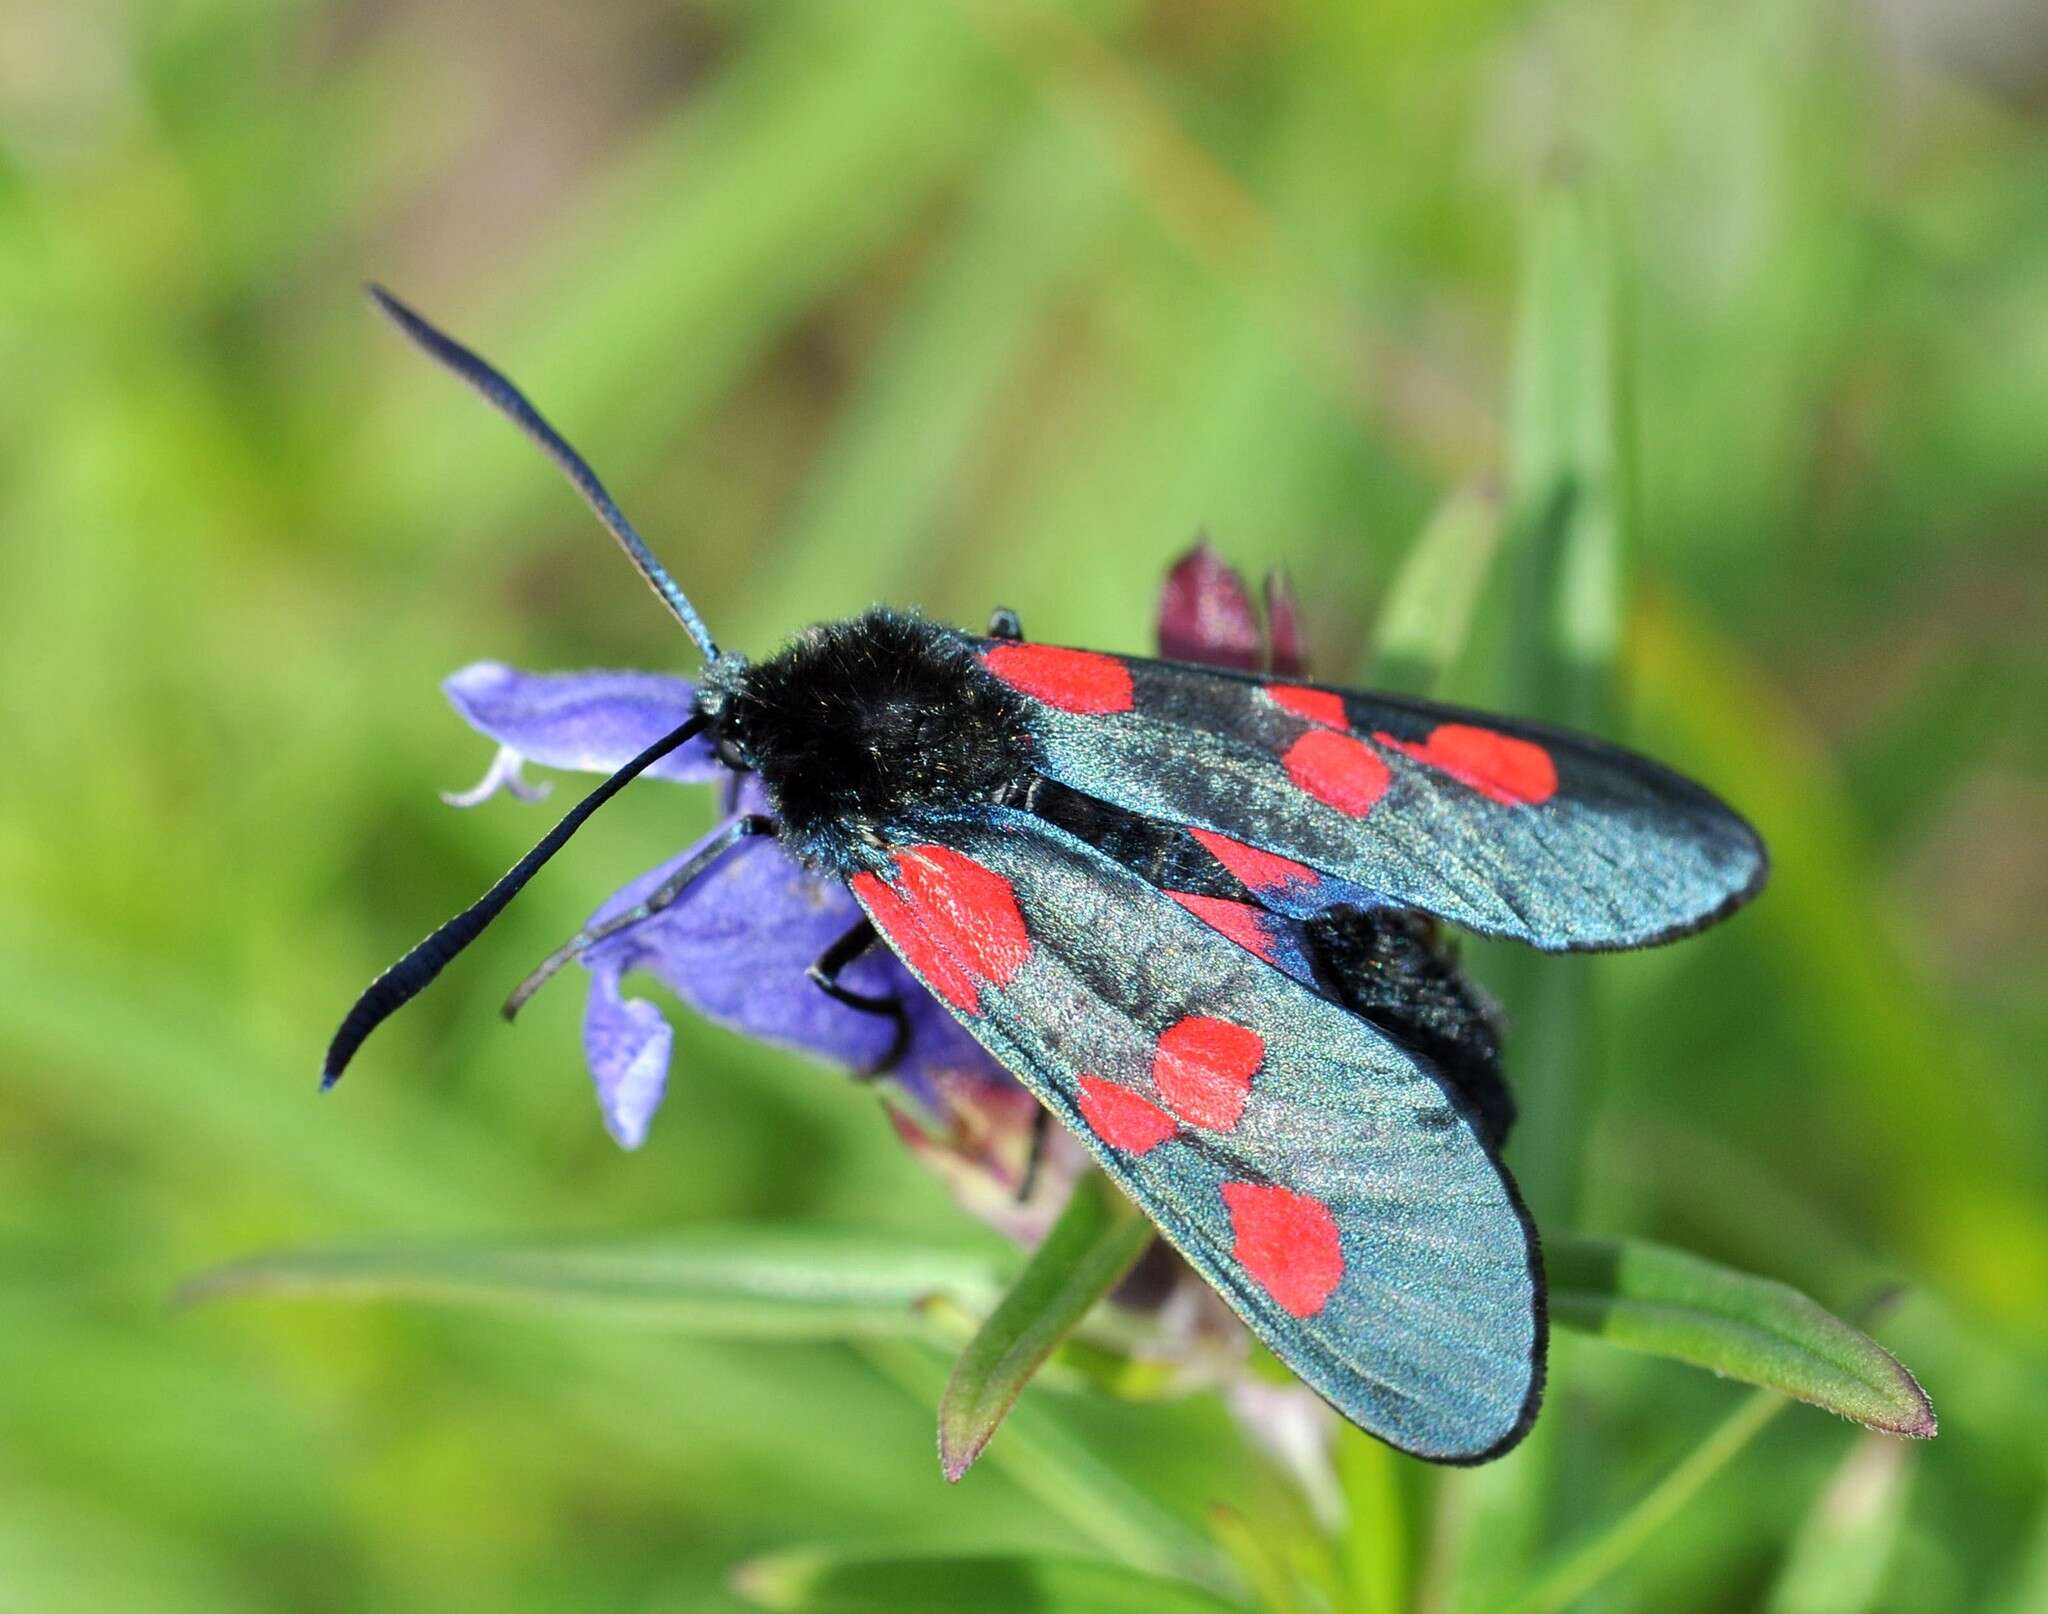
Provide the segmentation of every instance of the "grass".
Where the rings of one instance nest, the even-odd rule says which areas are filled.
[[[186,1276],[258,1248],[403,1237],[573,1236],[781,1220],[988,1248],[901,1150],[870,1100],[808,1066],[685,1023],[669,1109],[637,1157],[609,1145],[583,1085],[571,993],[502,1028],[496,998],[610,890],[702,826],[710,803],[654,785],[630,791],[328,1100],[313,1094],[318,1049],[359,984],[512,861],[537,826],[509,801],[457,816],[435,800],[486,761],[433,686],[464,661],[688,668],[686,647],[542,463],[382,329],[358,293],[374,275],[507,366],[593,459],[726,642],[761,649],[797,624],[887,598],[972,624],[1000,601],[1046,639],[1140,650],[1159,575],[1201,525],[1248,571],[1284,564],[1304,591],[1320,670],[1351,678],[1413,538],[1454,491],[1524,481],[1509,380],[1544,196],[1561,176],[1599,189],[1611,242],[1623,415],[1596,450],[1630,477],[1630,563],[1612,655],[1614,727],[1742,804],[1777,853],[1773,890],[1743,918],[1682,948],[1588,964],[1580,1143],[1564,1193],[1583,1229],[1673,1241],[1854,1311],[1881,1280],[1908,1286],[1883,1333],[1941,1407],[1941,1439],[1874,1468],[1859,1433],[1802,1407],[1775,1418],[1572,1607],[2019,1610],[2040,1586],[2048,1502],[2048,1190],[2042,777],[2048,181],[2038,101],[1951,64],[2027,58],[2023,38],[1907,54],[1837,4],[1371,6],[1272,0],[622,5],[601,13],[189,0],[101,15],[31,10],[0,34],[0,674],[11,697],[0,805],[0,1552],[10,1601],[45,1608],[733,1608],[732,1566],[817,1544],[1005,1559],[1112,1551],[1080,1534],[1079,1493],[1204,1536],[1218,1507],[1268,1543],[1295,1526],[1212,1397],[1151,1406],[1036,1391],[960,1487],[938,1479],[930,1432],[944,1364],[920,1345],[736,1344],[576,1317],[271,1304],[170,1311]],[[1355,1538],[1318,1570],[1365,1607],[1486,1607],[1568,1586],[1608,1528],[1725,1446],[1749,1394],[1663,1362],[1574,1343],[1536,1449],[1452,1482],[1399,1460],[1351,1462]],[[1505,677],[1512,624],[1485,600],[1444,688],[1524,710],[1547,698]],[[1881,1568],[1823,1606],[1812,1564],[1859,1541],[1826,1500],[1883,1482]],[[1459,1549],[1458,1520],[1516,1518],[1520,1529]]]

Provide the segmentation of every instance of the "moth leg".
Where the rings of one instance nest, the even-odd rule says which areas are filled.
[[[1016,1203],[1028,1202],[1036,1188],[1048,1141],[1052,1116],[1049,1110],[1040,1104],[1035,1111],[1025,1169],[1015,1196]]]
[[[908,1047],[910,1032],[908,1014],[900,997],[893,995],[882,997],[859,992],[840,984],[839,973],[874,947],[879,938],[872,921],[864,917],[829,946],[805,971],[808,979],[834,1001],[861,1012],[890,1018],[895,1026],[892,1041],[883,1058],[869,1070],[859,1073],[862,1079],[872,1079],[890,1071],[899,1063]]]
[[[514,989],[501,1010],[510,1021],[539,988],[563,968],[605,940],[643,922],[672,904],[721,857],[748,838],[777,833],[777,824],[765,815],[751,814],[734,820],[641,902],[597,925],[584,927],[550,955]]]
[[[1008,607],[998,607],[991,613],[987,633],[988,637],[1001,640],[1020,641],[1024,638],[1020,620],[1016,612]]]

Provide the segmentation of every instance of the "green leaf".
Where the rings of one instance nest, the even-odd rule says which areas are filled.
[[[1373,688],[1427,694],[1464,650],[1478,602],[1499,544],[1502,527],[1499,499],[1483,490],[1468,487],[1453,494],[1441,504],[1403,558],[1382,604],[1373,636],[1374,663],[1369,680]]]
[[[1218,1591],[1235,1595],[1242,1581],[1236,1568],[1208,1537],[1197,1532],[1122,1463],[1097,1450],[1093,1435],[1078,1407],[1041,1396],[1014,1406],[1005,1424],[1005,1439],[987,1454],[987,1462],[1067,1527],[1076,1541],[1085,1541],[1111,1559],[1155,1574],[1196,1581]],[[893,1337],[863,1340],[857,1348],[868,1361],[923,1406],[941,1397],[946,1369],[923,1344]]]
[[[1660,1480],[1643,1493],[1618,1519],[1595,1531],[1523,1583],[1522,1590],[1502,1607],[1502,1614],[1560,1614],[1577,1607],[1588,1592],[1624,1564],[1701,1493],[1707,1484],[1748,1447],[1787,1403],[1772,1387],[1750,1396]],[[1714,1279],[1781,1293],[1825,1319],[1830,1333],[1847,1333],[1911,1385],[1910,1375],[1864,1336],[1784,1286],[1731,1273],[1699,1259],[1634,1242],[1626,1247],[1628,1254],[1643,1256],[1638,1273],[1673,1257],[1690,1268],[1704,1268]],[[1546,1251],[1553,1275],[1552,1315],[1564,1320],[1558,1304],[1577,1279],[1579,1294],[1586,1292],[1585,1275],[1574,1268],[1591,1266],[1595,1285],[1605,1281],[1610,1292],[1617,1285],[1598,1277],[1599,1268],[1617,1265],[1604,1253],[1621,1247],[1567,1237]],[[1660,1282],[1643,1281],[1642,1288],[1659,1293],[1700,1287],[1672,1273]],[[1919,1399],[1932,1434],[1932,1412],[1921,1395]]]
[[[923,1332],[919,1302],[944,1294],[977,1314],[993,1303],[1002,1283],[998,1262],[967,1252],[820,1229],[728,1225],[704,1228],[650,1242],[522,1245],[382,1245],[293,1251],[251,1259],[201,1275],[184,1286],[178,1299],[190,1303],[234,1297],[273,1296],[335,1300],[417,1300],[444,1304],[620,1314],[709,1335],[744,1338],[821,1339]]]
[[[1547,1246],[1551,1316],[1559,1323],[1635,1349],[1684,1361],[1821,1406],[1881,1432],[1924,1439],[1937,1432],[1933,1408],[1910,1372],[1868,1336],[1785,1284],[1732,1271],[1702,1258],[1651,1243],[1566,1237]]]
[[[1217,1614],[1242,1607],[1187,1583],[1105,1562],[1019,1555],[939,1557],[861,1557],[805,1549],[753,1560],[734,1571],[731,1584],[739,1595],[763,1608],[800,1614],[946,1614],[966,1608],[984,1614]]]
[[[1151,1227],[1127,1197],[1099,1172],[1088,1172],[1078,1183],[1058,1222],[957,1361],[939,1408],[940,1463],[948,1480],[957,1481],[978,1456],[1026,1384],[1056,1346],[1125,1275],[1151,1239]]]
[[[1520,698],[1545,716],[1572,723],[1594,723],[1611,714],[1611,677],[1621,633],[1623,579],[1631,543],[1628,403],[1622,388],[1616,230],[1597,187],[1572,185],[1553,189],[1540,210],[1525,282],[1514,369],[1509,441],[1511,507],[1517,546],[1517,671],[1541,680]]]

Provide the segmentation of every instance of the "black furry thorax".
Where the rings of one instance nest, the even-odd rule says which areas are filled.
[[[761,663],[723,655],[707,672],[698,698],[722,752],[738,765],[757,772],[774,803],[783,847],[817,871],[845,875],[871,861],[867,847],[888,830],[921,816],[1000,799],[1018,789],[1036,761],[1019,696],[987,672],[971,644],[952,631],[914,615],[877,608],[857,618],[812,626]]]

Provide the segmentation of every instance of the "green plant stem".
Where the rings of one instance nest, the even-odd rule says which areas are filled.
[[[1772,1391],[1758,1391],[1749,1396],[1740,1407],[1619,1519],[1540,1576],[1522,1595],[1502,1607],[1498,1614],[1562,1614],[1624,1563],[1754,1439],[1786,1404],[1785,1398]]]

